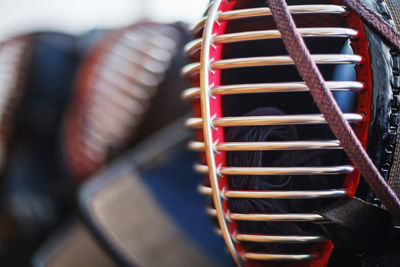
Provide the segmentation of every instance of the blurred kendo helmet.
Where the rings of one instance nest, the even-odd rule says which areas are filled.
[[[66,121],[66,141],[67,161],[75,177],[80,180],[91,174],[105,163],[114,152],[125,146],[134,133],[138,131],[137,127],[142,122],[143,116],[149,107],[151,98],[156,92],[177,50],[177,45],[181,39],[179,29],[171,25],[165,25],[149,22],[143,22],[124,28],[108,32],[95,46],[84,60],[75,85],[74,95]]]
[[[4,99],[14,109],[18,99],[9,98],[8,94],[20,91],[20,87],[24,88],[23,101],[18,112],[17,129],[13,135],[13,147],[7,155],[7,169],[4,176],[5,207],[12,214],[0,223],[10,225],[2,235],[0,247],[7,244],[0,252],[1,261],[7,265],[8,260],[15,265],[17,260],[21,266],[26,266],[32,252],[54,226],[65,222],[65,218],[70,215],[73,199],[75,182],[71,178],[71,173],[81,181],[86,178],[130,145],[132,134],[135,141],[148,135],[173,119],[182,115],[188,108],[179,99],[179,95],[184,87],[178,74],[183,64],[183,55],[179,52],[189,36],[183,23],[165,25],[149,22],[142,22],[135,25],[117,29],[92,31],[80,37],[52,32],[41,32],[30,35],[28,40],[20,38],[0,44],[0,62],[5,79],[0,81],[1,88],[4,92]],[[172,107],[153,104],[172,100],[178,103]],[[78,78],[75,83],[71,101],[69,101],[72,81],[75,74]],[[2,123],[2,129],[10,128],[8,123]],[[10,113],[7,105],[6,115]],[[15,251],[19,257],[12,256]],[[27,68],[27,75],[22,69]],[[63,123],[61,117],[66,115]],[[65,108],[70,110],[66,113]]]
[[[400,262],[396,254],[381,248],[379,256],[372,251],[383,244],[393,247],[399,239],[389,212],[377,207],[381,203],[366,182],[360,178],[360,172],[348,158],[333,134],[286,50],[269,8],[264,0],[223,1],[211,1],[204,17],[193,29],[195,39],[186,46],[185,51],[194,63],[187,65],[182,71],[195,87],[183,91],[183,98],[192,102],[194,117],[187,120],[186,125],[196,131],[197,140],[190,142],[189,147],[200,152],[200,161],[194,168],[205,175],[204,184],[199,186],[199,192],[211,197],[206,212],[215,219],[217,226],[216,232],[222,236],[232,257],[238,265],[253,266],[268,264],[284,266],[357,266],[365,263],[386,264],[381,266],[397,266]],[[399,52],[361,19],[359,15],[341,1],[309,0],[287,0],[288,8],[305,43],[342,112],[378,170],[395,192],[399,192],[398,149],[399,92],[400,84],[399,73],[400,61]],[[395,0],[361,1],[364,6],[378,14],[392,27],[399,27],[399,4]]]

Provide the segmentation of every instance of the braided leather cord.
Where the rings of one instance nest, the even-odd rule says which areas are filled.
[[[293,60],[299,73],[309,88],[312,96],[317,105],[326,119],[332,131],[341,144],[345,152],[360,171],[366,181],[385,206],[391,213],[396,220],[400,221],[400,201],[385,181],[363,148],[349,124],[344,118],[342,113],[327,86],[318,68],[311,58],[311,55],[297,29],[288,9],[285,0],[267,0],[270,9],[274,20],[281,35],[285,46],[289,54]],[[400,51],[400,34],[386,22],[377,14],[362,4],[355,0],[344,0],[347,6],[353,10],[373,28],[395,47]]]

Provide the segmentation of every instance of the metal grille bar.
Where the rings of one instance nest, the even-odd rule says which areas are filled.
[[[322,190],[308,191],[304,190],[300,191],[250,191],[228,190],[222,193],[222,197],[227,198],[251,198],[255,199],[260,198],[289,199],[303,199],[326,198],[334,198],[343,197],[347,195],[346,190],[342,189],[332,189],[330,190]],[[209,187],[199,186],[199,193],[206,195],[211,195],[213,190]]]
[[[320,167],[219,167],[217,171],[219,175],[325,175],[344,174],[352,172],[354,169],[354,167],[350,165],[342,165],[344,166]],[[209,169],[207,165],[195,164],[194,169],[200,173],[207,174]]]
[[[312,254],[276,254],[256,253],[251,253],[247,252],[243,254],[244,259],[253,260],[274,261],[290,261],[307,260],[311,260],[316,258],[316,255]]]
[[[233,43],[247,41],[261,40],[276,39],[281,38],[281,33],[277,30],[262,30],[258,31],[253,31],[239,32],[219,35],[214,38],[213,42],[215,45]],[[353,38],[357,37],[358,33],[356,30],[350,28],[332,27],[322,27],[320,28],[298,28],[299,32],[302,36],[306,38],[313,37],[332,37]],[[197,51],[201,48],[202,43],[201,38],[192,41],[187,44],[184,49],[185,53],[189,55]]]
[[[273,142],[269,141],[263,142],[229,142],[219,143],[215,145],[215,151],[241,151],[264,150],[298,150],[321,149],[341,149],[339,141],[335,140],[328,140],[326,141],[291,141]],[[195,141],[191,141],[188,145],[190,149],[200,151],[205,151],[205,146],[204,142]]]
[[[316,214],[299,213],[273,214],[255,214],[257,213],[249,214],[234,213],[230,212],[232,213],[226,214],[229,220],[244,221],[284,221],[299,222],[303,221],[306,222],[319,221],[323,220],[323,216]],[[212,208],[207,208],[206,213],[210,216],[217,217],[216,210]]]
[[[252,126],[275,125],[290,125],[313,124],[325,124],[327,123],[323,116],[324,115],[317,114],[315,115],[290,115],[268,116],[252,116],[230,117],[223,117],[214,119],[213,124],[214,127],[223,127],[246,126]],[[189,118],[185,123],[187,127],[193,128],[197,128],[202,126],[203,120],[202,118]],[[362,121],[363,117],[361,114],[349,113],[344,114],[344,118],[348,121],[353,123]]]
[[[240,68],[253,67],[281,66],[290,65],[294,65],[294,63],[290,56],[267,56],[265,57],[261,56],[259,57],[236,58],[230,59],[224,59],[215,61],[210,63],[210,69],[219,70]],[[358,64],[362,62],[363,58],[358,55],[334,54],[320,54],[318,55],[312,55],[313,61],[317,64]],[[200,71],[200,63],[193,63],[185,66],[182,71],[182,76],[188,76],[196,73]]]
[[[244,234],[236,234],[234,237],[237,241],[250,242],[276,243],[309,243],[323,241],[327,239],[323,236],[299,236],[289,235],[285,236],[279,235],[264,235]]]
[[[346,12],[346,8],[344,6],[332,5],[293,5],[288,7],[291,14],[343,14]],[[227,11],[217,14],[216,20],[220,21],[225,21],[248,18],[264,16],[271,16],[271,12],[269,8],[263,7],[258,8],[238,9],[237,10]],[[193,34],[195,35],[202,30],[208,18],[208,15],[199,21],[192,29]]]
[[[305,84],[304,82],[285,82],[283,83],[265,83],[243,84],[223,85],[212,88],[211,93],[213,95],[227,95],[240,94],[263,93],[302,92],[309,92],[309,88]],[[328,81],[327,84],[328,88],[333,91],[356,91],[364,89],[364,84],[362,82],[352,81]],[[194,88],[190,88],[185,90],[182,95],[183,100],[189,99],[200,96],[200,88],[196,87]]]

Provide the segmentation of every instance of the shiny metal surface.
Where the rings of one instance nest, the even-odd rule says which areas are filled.
[[[274,235],[265,235],[247,234],[243,234],[237,233],[234,237],[237,241],[250,242],[276,243],[309,243],[322,241],[327,239],[323,236],[308,236]]]
[[[230,190],[226,190],[222,195],[222,197],[227,198],[263,198],[286,199],[303,199],[326,198],[335,198],[347,196],[346,190],[340,189],[329,189],[331,190],[326,190],[304,191],[306,190],[298,191],[248,191]],[[201,194],[208,195],[212,195],[212,188],[204,186],[199,186],[198,190]]]
[[[327,123],[323,116],[324,115],[315,114],[317,115],[290,115],[268,116],[251,116],[231,117],[227,117],[217,118],[213,120],[212,125],[215,126],[227,127],[240,126],[251,126],[274,125],[290,125],[313,124],[325,124]],[[363,118],[362,114],[349,113],[345,113],[344,118],[351,123],[360,122]],[[196,128],[201,126],[203,122],[203,118],[191,118],[186,121],[186,127]]]
[[[288,7],[291,14],[311,14],[315,13],[328,14],[343,14],[346,12],[346,8],[344,6],[332,5],[293,5]],[[222,12],[218,15],[217,20],[222,21],[241,19],[264,16],[271,16],[271,12],[269,8],[263,7],[255,8],[241,9]],[[199,21],[192,29],[193,34],[195,35],[203,28],[208,17],[206,16]]]
[[[238,32],[226,34],[219,35],[214,38],[213,42],[215,45],[233,43],[246,41],[274,39],[281,38],[281,33],[277,30],[261,30],[257,31]],[[355,38],[359,33],[355,30],[350,28],[332,27],[325,27],[323,28],[297,28],[302,37],[308,38],[309,37],[332,37]],[[201,48],[201,38],[194,40],[190,42],[185,46],[184,50],[186,54],[191,54],[197,51]]]
[[[342,165],[344,166],[320,167],[225,167],[219,166],[217,171],[219,175],[324,175],[343,174],[352,172],[355,168],[351,165]],[[194,168],[197,172],[206,174],[209,172],[209,168],[207,165],[195,164]]]
[[[275,141],[255,142],[230,142],[218,143],[213,146],[216,151],[241,151],[264,150],[299,150],[322,149],[341,149],[339,141],[335,140],[328,140],[326,141],[283,141],[279,142]],[[188,144],[190,149],[198,151],[204,151],[205,147],[204,142],[193,141]]]
[[[261,40],[281,38],[281,33],[277,30],[264,30],[260,31],[251,31],[234,33],[219,35],[214,38],[214,44],[224,44],[236,42],[240,42],[254,40]],[[357,36],[358,32],[352,29],[348,28],[343,28],[335,27],[333,28],[298,28],[299,33],[304,37],[338,37],[353,38]]]
[[[181,75],[184,77],[186,77],[192,74],[197,73],[200,71],[200,63],[191,63],[186,65],[182,68]]]
[[[198,192],[201,194],[206,195],[210,195],[212,194],[212,190],[211,187],[207,187],[202,185],[199,185],[197,188]]]
[[[224,59],[215,61],[210,63],[210,69],[218,69],[220,70],[229,69],[251,67],[284,66],[287,65],[294,65],[293,60],[288,56],[267,56],[263,57],[262,56],[258,57],[238,58],[228,59]],[[313,60],[316,64],[358,64],[362,62],[362,57],[358,55],[332,54],[322,54],[318,55],[313,55],[311,56]],[[182,76],[188,76],[196,73],[200,71],[200,63],[193,63],[184,67],[182,71]]]
[[[286,199],[302,199],[325,198],[336,198],[346,196],[347,194],[345,190],[339,190],[331,189],[333,190],[307,191],[233,191],[227,191],[222,195],[227,198],[265,198]]]
[[[218,86],[211,89],[211,95],[228,95],[241,94],[264,93],[291,92],[308,92],[309,88],[305,84],[304,82],[285,82],[283,83],[266,83],[244,84],[238,84]],[[364,84],[362,82],[354,81],[328,81],[327,84],[328,88],[332,91],[356,91],[364,89]],[[199,97],[200,93],[200,88],[196,87],[186,89],[182,94],[182,98],[186,100],[192,98]]]
[[[253,253],[245,252],[243,255],[244,258],[249,260],[253,260],[272,261],[289,261],[308,260],[315,259],[317,255],[311,254],[297,254],[299,255],[293,254],[275,254],[257,253]]]
[[[192,40],[191,42],[187,43],[184,47],[184,53],[188,55],[189,55],[195,52],[201,48],[202,43],[202,39],[199,38],[199,39]]]
[[[182,92],[181,97],[183,100],[188,100],[197,97],[201,96],[200,95],[200,88],[196,87],[192,88],[190,88],[186,89]]]
[[[248,67],[274,66],[290,65],[294,64],[292,59],[288,56],[269,56],[263,57],[258,57],[239,58],[229,59],[224,59],[213,62],[209,65],[211,69],[228,69]],[[362,57],[358,55],[332,54],[324,54],[322,55],[312,55],[313,61],[317,64],[357,64],[362,62]]]
[[[250,214],[234,213],[230,213],[225,215],[231,220],[244,221],[290,221],[294,222],[309,221],[320,221],[324,219],[321,215],[316,214],[300,213],[266,214],[260,214],[256,213]],[[207,208],[206,213],[210,216],[214,217],[217,216],[216,210],[212,208]]]

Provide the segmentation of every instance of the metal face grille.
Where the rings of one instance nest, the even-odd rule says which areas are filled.
[[[120,30],[112,31],[100,45],[94,49],[91,55],[86,59],[86,63],[81,70],[81,76],[78,82],[76,91],[77,95],[69,121],[71,126],[69,130],[70,153],[76,173],[81,177],[87,176],[107,159],[110,152],[121,147],[127,138],[131,136],[140,122],[144,113],[147,109],[151,97],[156,91],[176,51],[179,34],[175,28],[169,26],[149,23],[144,23]]]
[[[286,66],[291,67],[294,61],[287,55],[281,55],[225,58],[224,49],[225,45],[259,41],[267,42],[280,39],[281,35],[276,29],[241,31],[234,31],[228,27],[230,22],[252,23],[252,19],[270,17],[272,12],[266,7],[254,7],[242,8],[243,4],[252,1],[232,1],[214,0],[207,9],[206,15],[193,29],[193,35],[199,38],[187,44],[185,51],[191,59],[200,61],[187,65],[181,72],[196,86],[183,91],[182,98],[193,102],[195,114],[199,116],[186,120],[186,126],[197,130],[198,140],[189,143],[189,148],[201,152],[203,161],[195,166],[195,170],[206,175],[206,184],[199,186],[199,192],[212,197],[213,205],[205,210],[209,215],[218,219],[219,228],[215,231],[223,237],[230,253],[238,265],[255,261],[291,261],[318,260],[327,256],[313,252],[284,254],[255,251],[247,251],[242,243],[308,243],[332,248],[327,238],[319,235],[265,235],[242,233],[237,228],[237,221],[270,222],[291,222],[308,223],[317,222],[322,219],[320,215],[312,213],[232,213],[228,207],[228,202],[233,199],[293,199],[293,200],[338,198],[353,194],[359,177],[358,172],[351,164],[334,166],[258,167],[246,167],[226,166],[225,153],[229,151],[277,151],[310,150],[342,150],[338,140],[315,140],[244,142],[224,142],[227,127],[278,125],[322,125],[327,123],[321,114],[301,114],[262,116],[224,116],[221,100],[224,96],[279,93],[288,94],[302,92],[306,95],[309,90],[303,81],[253,82],[227,84],[221,82],[222,72],[226,70],[267,67]],[[355,54],[326,53],[312,55],[317,65],[356,65],[357,80],[334,81],[329,79],[326,84],[333,92],[344,91],[356,92],[358,99],[357,113],[345,113],[345,118],[354,125],[357,133],[364,143],[369,107],[368,101],[360,106],[361,100],[368,99],[369,81],[362,82],[359,74],[361,66],[369,64],[368,54],[361,53],[357,43],[364,38],[361,25],[354,16],[343,6],[328,4],[317,4],[313,5],[291,5],[289,8],[294,17],[299,16],[327,15],[336,17],[344,22],[339,26],[322,27],[314,22],[313,26],[299,27],[300,34],[306,39],[323,38],[342,39],[350,41]],[[231,190],[226,176],[244,175],[248,176],[261,175],[336,175],[341,174],[346,176],[344,187],[319,190],[263,191]],[[237,9],[238,2],[242,2],[241,7]],[[351,17],[353,23],[348,23]]]

